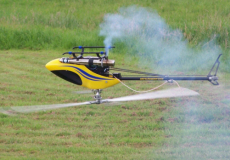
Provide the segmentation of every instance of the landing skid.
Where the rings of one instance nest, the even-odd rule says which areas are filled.
[[[95,101],[92,101],[89,103],[93,104],[97,104],[106,103],[109,101],[107,100],[102,100],[102,98],[100,94],[102,91],[102,89],[95,89],[97,90],[93,90],[93,91],[95,95],[94,97]]]

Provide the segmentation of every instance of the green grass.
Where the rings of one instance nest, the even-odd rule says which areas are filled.
[[[222,49],[224,54],[221,60],[220,72],[218,73],[220,85],[215,87],[208,82],[180,82],[181,86],[193,89],[201,94],[197,97],[191,97],[150,100],[110,105],[90,105],[82,106],[10,116],[0,113],[0,159],[230,159],[230,152],[229,147],[230,135],[229,131],[230,125],[230,85],[229,62],[230,58],[229,53],[229,1],[223,0],[203,0],[199,1],[183,0],[118,0],[114,1],[100,0],[71,0],[67,1],[53,0],[28,1],[0,0],[0,54],[1,58],[0,69],[0,107],[53,104],[90,101],[94,99],[92,94],[76,95],[71,92],[85,89],[64,81],[51,73],[44,67],[46,63],[54,58],[61,57],[61,53],[69,50],[74,46],[80,45],[85,46],[103,45],[104,37],[99,37],[99,26],[105,14],[110,13],[117,13],[120,7],[135,5],[149,8],[157,11],[170,27],[180,30],[188,41],[190,47],[195,47],[204,41],[208,41],[217,34],[216,42]],[[150,62],[138,62],[139,56],[131,56],[123,43],[115,43],[116,49],[110,53],[110,58],[116,60],[116,66],[134,70],[166,72],[171,68],[155,69],[156,65],[149,67]],[[102,96],[105,99],[135,94],[119,84],[103,91]],[[125,82],[136,90],[146,90],[162,83],[163,82]],[[183,69],[191,74],[196,73],[196,68],[189,69],[185,67],[171,74],[178,74]],[[207,74],[210,69],[205,69],[199,73]],[[161,89],[175,87],[168,84]]]
[[[70,50],[74,46],[87,46],[104,45],[103,43],[104,37],[99,36],[100,27],[99,26],[103,21],[104,16],[109,13],[117,13],[121,7],[126,7],[131,5],[135,5],[141,7],[147,7],[152,11],[156,11],[166,22],[171,28],[180,30],[188,42],[190,47],[199,48],[203,42],[209,41],[215,37],[215,41],[221,48],[224,54],[222,60],[222,69],[226,71],[230,71],[228,63],[230,59],[229,52],[229,21],[228,10],[229,2],[224,0],[218,1],[214,0],[190,1],[178,0],[174,1],[166,0],[162,1],[158,0],[150,1],[151,0],[141,1],[137,0],[133,1],[128,1],[120,0],[112,2],[103,0],[91,1],[86,1],[82,0],[76,1],[28,1],[24,0],[18,1],[10,1],[2,0],[0,3],[0,47],[1,50],[13,49],[46,50]],[[126,53],[132,55],[134,51],[127,46],[120,42],[116,42],[115,45],[118,50],[117,52],[122,54]]]
[[[223,72],[219,72],[220,86],[214,86],[207,82],[180,82],[181,86],[190,88],[199,92],[202,96],[194,97],[176,98],[152,100],[133,102],[112,105],[88,105],[55,110],[10,116],[0,113],[0,159],[7,159],[115,159],[226,159],[230,159],[229,144],[230,135],[229,133],[230,121],[229,116],[230,112],[229,107],[229,94],[230,86],[229,79],[230,75]],[[4,107],[29,105],[50,104],[80,102],[93,100],[92,94],[76,95],[71,91],[83,90],[83,88],[69,83],[57,77],[48,71],[44,66],[48,61],[58,57],[61,53],[54,51],[37,51],[15,50],[0,51],[2,59],[0,66],[1,70],[0,77],[0,106]],[[115,86],[107,89],[102,92],[102,98],[108,98],[129,95],[134,93],[119,84]],[[161,84],[162,82],[127,82],[125,83],[136,89],[148,89],[154,86]],[[115,65],[122,66],[125,57],[119,57],[115,54],[111,54],[111,58],[118,59],[122,59]],[[132,61],[126,63],[128,68],[133,68]],[[174,87],[175,86],[167,85],[162,88]]]
[[[108,13],[117,13],[120,7],[135,5],[143,7],[147,7],[158,12],[161,17],[173,28],[180,29],[186,38],[192,45],[196,45],[205,40],[210,40],[214,35],[218,35],[217,42],[225,50],[229,50],[229,20],[228,7],[230,2],[223,0],[204,0],[200,1],[178,0],[173,1],[167,0],[149,0],[141,1],[137,0],[131,1],[118,0],[114,1],[98,0],[97,1],[93,0],[88,1],[82,0],[77,1],[73,0],[69,1],[31,1],[23,0],[19,1],[7,0],[2,0],[0,3],[0,36],[0,41],[7,41],[7,44],[1,45],[1,49],[18,48],[46,49],[47,47],[50,49],[62,48],[69,49],[72,44],[82,45],[97,44],[102,44],[101,40],[98,42],[99,25],[103,20],[104,15]],[[29,45],[18,38],[11,38],[18,35],[22,36],[23,35],[31,37]],[[89,32],[93,35],[92,39],[87,36]],[[45,44],[41,44],[41,40],[43,40]],[[48,42],[47,38],[51,35]],[[11,32],[11,36],[7,33]],[[57,34],[56,38],[53,34]],[[83,35],[87,38],[82,38]],[[53,45],[46,45],[51,43]],[[58,45],[60,43],[65,45]],[[77,37],[81,37],[78,40]],[[57,41],[58,38],[60,42]]]

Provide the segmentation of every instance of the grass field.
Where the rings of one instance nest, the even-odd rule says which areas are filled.
[[[173,1],[167,0],[162,1],[158,0],[132,1],[117,0],[113,2],[104,0],[98,0],[60,1],[56,0],[48,1],[26,1],[0,0],[0,54],[1,58],[0,69],[0,107],[8,108],[12,106],[17,106],[53,104],[90,101],[94,98],[92,94],[72,94],[73,91],[85,90],[83,88],[69,83],[55,76],[45,68],[45,64],[51,60],[61,56],[63,52],[70,50],[72,46],[85,45],[103,45],[104,37],[99,36],[99,26],[105,14],[110,13],[117,13],[120,7],[134,5],[150,8],[157,11],[170,27],[180,30],[188,41],[191,48],[204,41],[209,41],[214,35],[218,35],[216,39],[217,45],[221,47],[224,54],[221,60],[220,72],[218,73],[220,85],[215,87],[208,82],[178,82],[182,87],[186,87],[199,92],[200,96],[195,97],[173,98],[121,103],[110,105],[90,105],[24,114],[19,114],[11,116],[0,113],[0,159],[230,159],[230,101],[229,46],[229,1],[223,0],[204,0],[200,1],[178,0]],[[116,43],[116,49],[110,54],[110,58],[116,60],[116,66],[145,71],[154,70],[147,65],[137,66],[138,56],[124,55],[127,49],[122,43]],[[102,92],[102,98],[111,98],[135,94],[119,84]],[[162,83],[163,82],[124,82],[137,90],[146,90]],[[176,87],[176,84],[167,84],[162,89]],[[196,71],[190,70],[188,74],[192,74]],[[208,73],[208,69],[199,73]]]
[[[229,79],[230,75],[225,73],[220,73],[220,86],[214,86],[207,82],[186,82],[180,83],[183,87],[187,87],[199,92],[201,96],[195,97],[163,99],[134,102],[130,102],[112,105],[91,105],[26,114],[21,114],[13,116],[4,115],[0,113],[0,159],[62,159],[66,158],[73,159],[186,159],[230,159],[229,144],[230,137],[229,129],[230,99],[229,94],[230,88]],[[25,51],[11,50],[0,52],[2,57],[0,82],[0,95],[1,101],[0,105],[3,107],[46,104],[67,103],[89,101],[93,99],[92,94],[77,95],[71,93],[74,91],[84,89],[64,81],[53,75],[44,66],[48,59],[52,59],[57,57],[58,53],[53,51]],[[120,85],[104,90],[102,94],[103,98],[108,98],[128,95],[134,93]],[[145,84],[138,82],[125,82],[132,87],[141,90],[158,85],[162,82],[150,82]],[[169,84],[162,88],[174,87]],[[116,65],[122,65],[122,60]]]
[[[0,29],[1,33],[0,40],[1,44],[1,49],[23,48],[32,49],[64,49],[62,48],[68,49],[77,43],[81,45],[102,45],[103,37],[98,36],[99,25],[103,20],[105,14],[110,13],[117,13],[120,7],[126,7],[132,5],[151,8],[151,10],[156,10],[163,19],[173,28],[180,29],[191,44],[196,45],[202,41],[211,39],[214,35],[218,35],[217,42],[225,49],[229,49],[229,38],[228,34],[230,29],[229,26],[229,1],[225,0],[201,0],[203,1],[176,0],[172,1],[168,0],[146,0],[142,1],[136,0],[130,1],[118,0],[113,2],[104,0],[88,0],[90,1],[82,0],[58,1],[54,0],[50,1],[32,1],[22,0],[17,2],[13,0],[1,0],[0,4],[0,20],[1,24]]]

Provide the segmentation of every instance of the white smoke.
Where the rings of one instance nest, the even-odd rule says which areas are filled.
[[[157,13],[145,8],[133,6],[125,8],[121,8],[117,14],[108,14],[104,17],[104,21],[100,26],[101,30],[100,35],[105,37],[104,42],[105,46],[110,46],[117,42],[125,44],[128,48],[127,55],[134,54],[140,59],[140,65],[146,64],[155,70],[162,71],[161,69],[170,74],[170,71],[187,71],[187,70],[195,72],[199,69],[207,74],[211,68],[221,51],[220,47],[215,44],[215,36],[209,41],[205,43],[200,43],[198,46],[191,48],[180,30],[170,28],[163,19]],[[187,102],[178,104],[178,106],[184,106],[180,109],[185,111],[185,120],[181,120],[181,129],[180,127],[181,135],[178,131],[174,133],[175,127],[169,127],[170,134],[174,134],[182,140],[178,142],[178,146],[173,147],[177,149],[181,147],[185,148],[186,143],[197,145],[198,141],[196,141],[197,136],[203,138],[198,142],[203,144],[203,142],[206,146],[210,145],[209,141],[206,139],[205,130],[207,127],[207,123],[219,123],[219,120],[216,120],[216,116],[220,118],[223,113],[220,109],[222,107],[212,107],[216,103],[210,104],[212,97],[206,98],[204,102],[201,98]],[[202,87],[198,85],[197,89],[204,95],[210,95],[210,93],[214,93],[216,90],[209,86],[204,87],[204,92]],[[161,153],[165,154],[168,150],[172,156],[177,156],[173,151],[178,152],[174,150],[170,150],[167,148]],[[187,130],[189,123],[189,128],[192,123],[197,123],[195,129]],[[217,138],[220,130],[214,128],[213,133],[217,132]],[[206,150],[201,150],[202,154],[209,155]],[[192,132],[196,132],[196,136],[192,137]],[[200,157],[191,152],[193,157]],[[206,103],[206,99],[210,99],[210,103]],[[216,140],[216,143],[223,143]],[[205,91],[208,87],[210,90]],[[194,142],[189,138],[193,138]],[[188,157],[186,153],[184,157]],[[184,134],[188,134],[187,136],[182,135]],[[216,93],[215,93],[215,95],[221,95]],[[159,150],[155,153],[158,154]],[[117,52],[120,49],[116,49]],[[188,86],[191,84],[185,84]],[[179,137],[180,135],[184,136]]]
[[[158,15],[156,11],[152,11],[142,7],[132,6],[125,8],[121,8],[118,13],[114,14],[109,14],[105,15],[103,23],[100,24],[100,35],[105,37],[104,43],[106,47],[112,46],[115,42],[121,42],[125,44],[128,48],[128,53],[132,54],[139,55],[141,60],[147,61],[152,63],[154,67],[169,67],[169,69],[177,69],[184,65],[186,69],[193,70],[195,65],[202,69],[206,69],[211,68],[211,66],[214,62],[220,52],[220,48],[216,46],[214,40],[212,40],[195,48],[191,49],[188,45],[187,41],[180,30],[171,28],[166,24],[165,20]],[[188,60],[190,63],[189,65]]]

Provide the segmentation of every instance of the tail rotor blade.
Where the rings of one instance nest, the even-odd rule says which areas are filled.
[[[134,95],[123,97],[116,98],[112,99],[108,99],[108,102],[125,101],[129,101],[144,100],[151,99],[166,98],[175,97],[192,96],[196,96],[200,94],[196,92],[188,89],[186,88],[172,88],[174,89],[170,89],[161,91],[150,92],[141,94]]]

